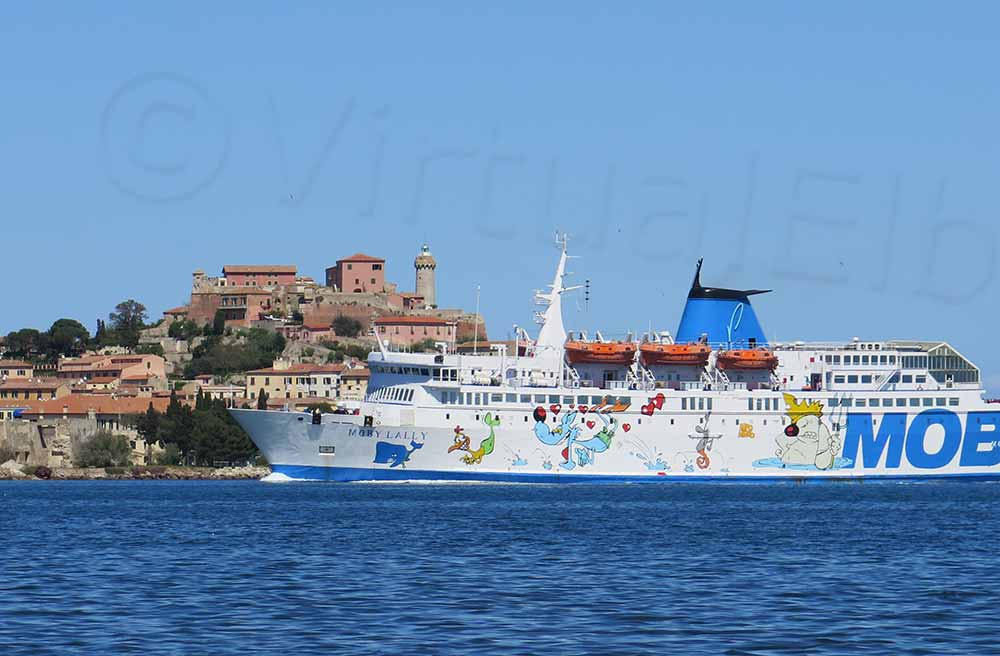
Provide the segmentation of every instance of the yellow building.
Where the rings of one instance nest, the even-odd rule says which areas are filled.
[[[0,382],[0,400],[42,401],[61,398],[71,394],[71,389],[67,381],[55,379],[22,379],[14,378]]]
[[[294,399],[314,399],[334,402],[340,398],[341,375],[345,370],[344,365],[291,364],[277,360],[272,368],[247,372],[245,397],[251,401],[256,400],[262,391],[266,392],[269,400]]]
[[[354,369],[346,369],[341,375],[341,394],[340,398],[343,400],[362,401],[366,395],[368,383],[370,375],[369,369],[362,367]]]

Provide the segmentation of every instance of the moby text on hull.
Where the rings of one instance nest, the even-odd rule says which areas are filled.
[[[552,285],[537,298],[545,306],[536,340],[520,330],[514,343],[488,345],[483,353],[413,353],[391,351],[379,337],[379,350],[369,355],[370,384],[358,416],[233,409],[233,414],[278,473],[297,479],[352,481],[433,480],[539,482],[840,480],[861,478],[1000,477],[1000,406],[985,402],[979,369],[957,350],[943,341],[852,341],[845,343],[779,344],[768,341],[749,299],[765,291],[722,289],[702,286],[700,261],[677,334],[656,333],[616,340],[565,332],[561,310],[567,254],[565,241]]]

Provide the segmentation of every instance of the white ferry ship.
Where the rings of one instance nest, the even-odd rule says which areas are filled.
[[[351,481],[446,480],[529,482],[633,482],[950,477],[1000,477],[1000,406],[986,402],[979,369],[952,346],[942,341],[851,341],[847,343],[771,343],[766,337],[749,299],[765,291],[720,289],[702,286],[700,261],[678,331],[616,341],[566,334],[560,305],[566,292],[566,240],[550,290],[538,292],[540,332],[534,341],[521,329],[513,346],[484,345],[484,354],[451,353],[443,343],[436,354],[394,352],[379,339],[379,350],[369,355],[370,385],[358,416],[233,409],[233,414],[271,464],[273,472],[293,479]]]

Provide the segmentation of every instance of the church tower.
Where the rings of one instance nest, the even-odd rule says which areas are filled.
[[[424,244],[420,253],[415,259],[414,265],[416,274],[415,293],[423,297],[425,306],[437,308],[436,297],[436,291],[435,272],[437,264],[435,259],[430,252],[428,244]]]

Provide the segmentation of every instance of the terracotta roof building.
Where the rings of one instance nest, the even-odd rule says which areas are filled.
[[[345,370],[341,375],[341,400],[362,401],[366,394],[370,373],[369,369],[364,367]]]
[[[397,346],[409,346],[427,340],[438,342],[445,342],[454,347],[456,339],[456,323],[436,317],[412,316],[383,316],[374,321],[376,332],[381,340]]]
[[[326,269],[326,286],[334,288],[338,291],[352,293],[368,293],[373,292],[380,293],[386,291],[385,274],[385,260],[361,253],[357,253],[351,256],[337,261],[335,266]]]
[[[246,377],[246,398],[254,401],[262,391],[267,393],[269,400],[319,398],[328,401],[334,401],[340,398],[341,374],[347,368],[340,364],[317,365],[313,364],[297,364],[291,365],[278,362],[274,367],[247,372]]]
[[[292,265],[228,265],[223,267],[223,276],[228,287],[240,286],[261,287],[276,287],[294,284],[296,282],[297,268]]]
[[[34,376],[34,365],[28,362],[17,360],[4,360],[0,359],[0,379],[15,378],[30,378]]]
[[[52,399],[58,399],[71,395],[71,388],[67,381],[56,379],[11,379],[0,383],[0,400],[42,401]]]

